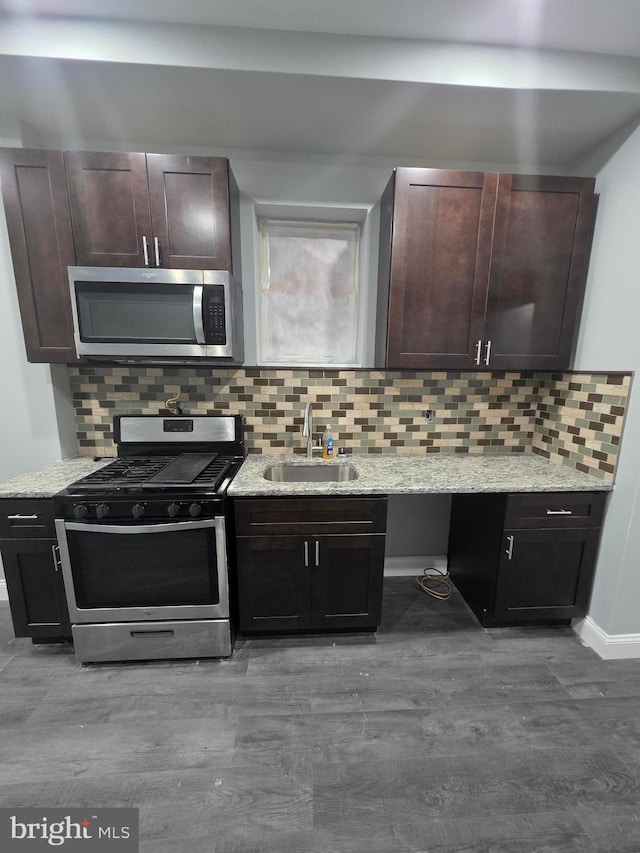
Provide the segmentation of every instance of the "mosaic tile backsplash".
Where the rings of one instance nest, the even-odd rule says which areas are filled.
[[[331,424],[336,447],[344,446],[351,452],[383,453],[486,452],[535,452],[612,482],[632,374],[487,372],[269,369],[265,368],[185,368],[102,366],[69,366],[81,454],[114,454],[111,432],[114,414],[161,413],[168,399],[178,394],[185,414],[240,413],[245,417],[248,452],[305,453],[305,443],[300,434],[305,403],[314,404],[314,428],[319,436],[325,425]]]

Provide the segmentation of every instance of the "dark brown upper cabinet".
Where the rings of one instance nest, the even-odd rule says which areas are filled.
[[[27,356],[29,362],[72,362],[76,360],[70,304],[67,266],[75,264],[75,259],[62,153],[58,151],[15,149],[1,149],[0,154],[0,177]]]
[[[491,367],[514,369],[562,369],[571,366],[587,270],[595,210],[594,179],[585,178],[515,175],[499,175],[486,318],[482,355]]]
[[[377,364],[395,368],[473,369],[564,369],[570,367],[585,280],[595,207],[593,179],[398,168],[381,198],[378,321],[376,338]]]
[[[156,154],[65,151],[64,155],[75,244],[77,264],[91,266],[122,266],[228,270],[240,279],[239,228],[239,191],[226,158]]]

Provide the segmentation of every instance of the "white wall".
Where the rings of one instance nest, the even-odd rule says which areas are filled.
[[[640,228],[640,127],[623,142],[598,173],[596,186],[600,199],[584,308],[576,356],[575,369],[618,370],[640,370],[640,265],[638,261],[638,243]],[[625,426],[614,491],[610,497],[589,615],[606,634],[640,634],[640,375],[633,385]]]
[[[3,366],[0,394],[0,483],[22,473],[35,470],[74,453],[76,449],[75,439],[71,439],[69,432],[69,397],[66,370],[58,368],[53,374],[48,364],[31,364],[27,362],[18,307],[15,281],[3,208],[0,204],[0,362]],[[0,145],[19,145],[18,140],[0,136]],[[65,425],[60,438],[57,413],[58,408]]]
[[[58,368],[53,377],[49,365],[29,364],[26,360],[4,210],[0,203],[0,362],[3,366],[0,390],[0,483],[16,475],[37,469],[76,452],[75,427],[71,433],[69,419],[70,402],[66,369]],[[3,123],[0,127],[0,146],[20,146],[19,127],[9,127]],[[2,565],[0,559],[0,600],[7,599]],[[64,426],[59,434],[57,411]]]

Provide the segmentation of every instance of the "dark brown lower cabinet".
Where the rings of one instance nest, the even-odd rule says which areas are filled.
[[[539,623],[564,623],[585,615],[590,597],[607,492],[561,493],[457,495],[453,496],[448,558],[452,580],[484,627]]]
[[[13,624],[16,637],[31,637],[34,643],[59,642],[71,639],[71,629],[53,522],[53,502],[45,499],[5,499],[0,502],[0,549],[6,580]]]
[[[380,624],[386,521],[386,497],[352,498],[239,499],[235,501],[236,542],[239,630],[245,633],[320,630],[373,630]]]

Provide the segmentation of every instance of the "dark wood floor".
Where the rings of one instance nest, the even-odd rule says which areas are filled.
[[[232,660],[78,666],[69,647],[34,647],[29,640],[14,640],[7,605],[0,603],[0,806],[137,807],[140,811],[141,850],[150,853],[455,853],[640,852],[640,661],[603,662],[568,629],[481,629],[459,597],[443,603],[424,595],[410,578],[386,581],[384,625],[377,635],[239,640]]]

